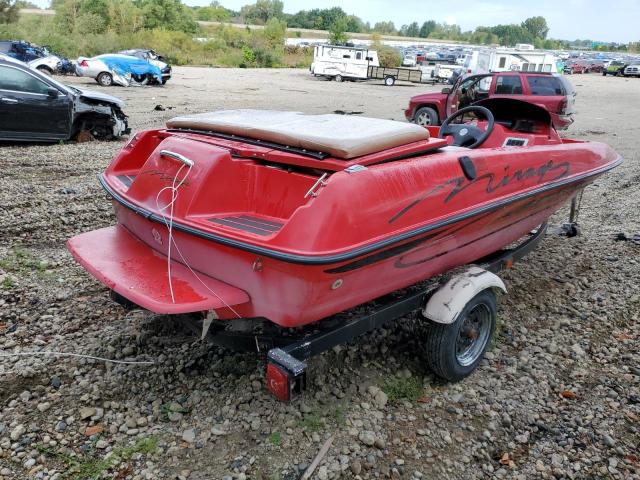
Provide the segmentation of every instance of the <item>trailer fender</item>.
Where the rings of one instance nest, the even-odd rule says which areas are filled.
[[[498,289],[506,293],[506,288],[502,280],[497,275],[478,267],[474,266],[467,269],[463,272],[452,277],[431,296],[424,307],[422,312],[425,317],[432,321],[443,324],[450,324],[456,321],[458,316],[468,302],[479,293],[488,288]]]

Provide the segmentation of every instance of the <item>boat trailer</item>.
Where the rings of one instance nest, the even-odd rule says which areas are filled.
[[[409,288],[411,292],[386,301],[391,294],[373,301],[378,305],[372,312],[354,318],[331,322],[331,317],[313,325],[314,332],[283,336],[280,328],[267,321],[256,319],[244,319],[231,322],[191,316],[182,316],[184,323],[196,333],[213,344],[233,350],[266,354],[266,386],[280,401],[288,401],[306,389],[306,360],[402,317],[417,311],[424,311],[435,294],[443,289],[445,282],[435,286],[431,284],[417,290]],[[469,282],[455,282],[461,278],[479,277],[480,272],[489,273],[485,278],[490,279],[475,290],[472,296],[479,293],[478,288],[505,288],[495,273],[507,269],[537,247],[547,230],[547,224],[543,223],[518,245],[497,252],[447,276],[446,286],[458,283],[463,289]],[[451,315],[453,321],[470,298],[459,302],[455,314]],[[253,329],[260,324],[265,330],[258,333]],[[446,322],[431,318],[441,323]]]

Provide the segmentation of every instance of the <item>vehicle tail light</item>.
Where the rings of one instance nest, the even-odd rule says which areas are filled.
[[[290,394],[291,394],[289,382],[289,375],[285,370],[271,363],[267,365],[266,380],[266,385],[268,389],[278,400],[286,402],[290,400]]]
[[[82,67],[87,67],[89,66],[87,61],[86,60],[82,60],[79,65]]]
[[[563,98],[560,102],[559,104],[557,113],[561,115],[564,115],[566,112],[566,108],[567,110],[568,103],[566,98]]]
[[[267,353],[266,385],[268,390],[281,401],[290,401],[295,394],[299,394],[306,389],[306,383],[305,364],[279,348],[273,348]]]

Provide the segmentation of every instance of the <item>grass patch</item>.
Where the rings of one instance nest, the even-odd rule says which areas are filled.
[[[423,386],[421,380],[413,376],[408,378],[401,378],[395,377],[385,382],[385,383],[381,388],[388,397],[390,403],[396,403],[401,400],[404,399],[414,402],[418,400],[423,394]]]
[[[280,445],[282,440],[280,432],[275,431],[271,433],[271,435],[269,437],[269,441],[274,445]]]
[[[66,470],[62,478],[73,480],[97,480],[102,477],[104,473],[120,463],[129,461],[137,454],[150,454],[156,451],[158,443],[158,439],[154,437],[148,437],[137,441],[134,445],[123,447],[117,447],[112,450],[110,455],[103,458],[95,456],[88,456],[84,458],[79,458],[41,446],[35,447],[41,452],[46,455],[53,457],[65,464]]]
[[[325,426],[325,422],[321,415],[320,415],[319,411],[314,410],[314,411],[304,414],[302,418],[298,422],[299,427],[312,432],[318,431]]]
[[[39,275],[44,275],[50,266],[48,262],[36,258],[29,252],[23,249],[16,248],[9,251],[8,255],[0,259],[0,267],[7,272],[16,273],[34,272]]]
[[[346,424],[346,422],[345,409],[343,405],[340,405],[335,408],[333,412],[333,416],[337,424],[341,426]]]
[[[9,289],[15,286],[16,284],[13,278],[7,276],[7,277],[4,278],[2,282],[2,285],[5,289]]]

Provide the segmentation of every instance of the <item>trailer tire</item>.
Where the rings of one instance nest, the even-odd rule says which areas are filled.
[[[384,79],[384,84],[387,86],[393,86],[395,83],[395,77],[391,76],[386,76]]]
[[[426,126],[431,126],[439,124],[438,113],[433,108],[429,107],[421,107],[415,112],[413,120],[417,125]]]
[[[335,81],[339,83],[343,81],[343,77],[339,74],[333,77]]]
[[[463,379],[472,373],[480,362],[494,334],[496,323],[496,295],[490,288],[482,291],[470,300],[452,324],[443,324],[432,322],[424,318],[426,333],[424,345],[424,357],[430,369],[438,376],[449,381],[455,382]],[[467,341],[471,341],[469,345],[465,345]]]

